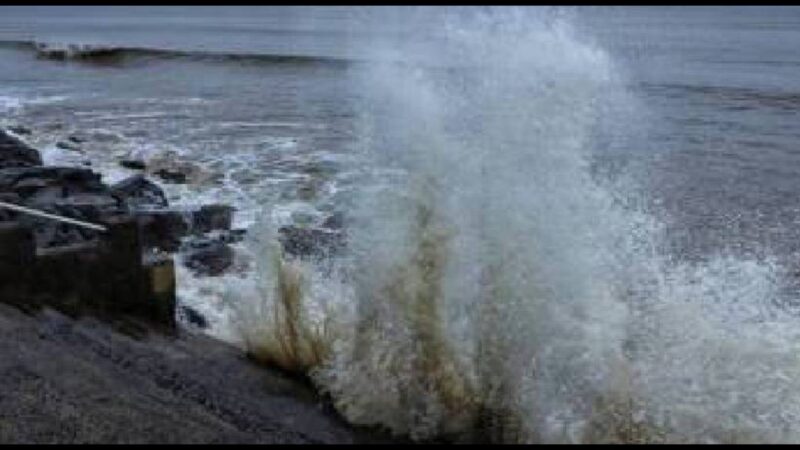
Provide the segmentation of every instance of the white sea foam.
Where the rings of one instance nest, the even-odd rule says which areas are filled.
[[[67,99],[67,96],[59,96],[55,95],[51,96],[36,96],[14,95],[4,94],[6,95],[0,95],[0,112],[10,112],[23,107],[26,105],[41,105],[61,102]]]
[[[0,95],[0,111],[6,112],[12,110],[21,106],[23,101],[18,97],[6,95]]]
[[[464,15],[442,24],[442,38],[411,48],[380,49],[404,63],[361,66],[354,79],[365,98],[361,136],[362,175],[348,230],[349,250],[328,262],[298,261],[283,256],[276,241],[275,207],[251,231],[250,249],[256,255],[255,278],[231,287],[226,295],[244,346],[262,361],[309,373],[322,391],[330,393],[338,410],[353,423],[378,425],[420,439],[446,435],[509,442],[798,442],[800,407],[798,333],[800,323],[774,306],[781,287],[781,268],[771,261],[744,260],[724,254],[691,264],[673,261],[664,251],[660,221],[636,208],[635,191],[626,179],[596,180],[588,165],[597,141],[609,142],[635,124],[635,104],[606,53],[577,36],[565,18],[511,9]],[[417,61],[450,61],[467,70],[439,70]]]

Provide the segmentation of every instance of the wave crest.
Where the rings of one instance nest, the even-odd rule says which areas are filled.
[[[800,397],[797,385],[796,321],[767,306],[781,288],[780,270],[769,262],[719,257],[697,265],[673,262],[663,251],[662,228],[657,218],[638,210],[631,199],[638,191],[623,180],[599,180],[592,174],[591,159],[602,143],[612,142],[635,123],[631,99],[606,53],[580,39],[565,19],[543,20],[528,10],[498,10],[445,24],[442,41],[399,49],[405,63],[365,66],[356,79],[364,95],[360,149],[364,171],[348,231],[349,248],[324,269],[309,263],[298,266],[307,289],[280,289],[287,261],[268,229],[256,229],[258,258],[266,261],[255,283],[268,289],[231,292],[232,302],[247,312],[240,319],[276,332],[275,317],[302,322],[306,330],[326,324],[322,358],[306,358],[277,345],[272,359],[306,372],[351,423],[379,426],[421,440],[444,437],[471,441],[567,443],[586,442],[776,442],[797,440]],[[415,62],[417,56],[456,60],[462,69],[440,71]],[[303,313],[273,314],[277,307]]]
[[[273,54],[253,52],[234,52],[172,49],[168,48],[122,46],[107,44],[70,43],[27,41],[0,41],[0,46],[33,51],[39,58],[51,60],[120,65],[133,62],[140,62],[148,60],[177,60],[181,61],[228,64],[248,64],[253,65],[268,64],[347,66],[354,61],[345,59],[323,56],[288,54]]]

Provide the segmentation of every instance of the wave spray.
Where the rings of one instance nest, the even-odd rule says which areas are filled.
[[[780,290],[780,267],[769,261],[747,261],[721,254],[693,264],[674,261],[664,253],[658,220],[641,210],[626,179],[599,180],[592,169],[593,156],[636,124],[631,113],[634,103],[606,52],[578,38],[567,17],[522,8],[446,13],[433,36],[421,43],[408,42],[380,51],[378,62],[356,66],[353,79],[363,101],[358,152],[360,179],[347,220],[348,249],[325,261],[292,259],[282,254],[269,214],[252,231],[251,248],[259,260],[254,284],[230,290],[245,346],[254,356],[285,369],[307,374],[351,423],[380,426],[419,440],[442,438],[504,442],[796,442],[800,404],[798,322],[772,305]]]

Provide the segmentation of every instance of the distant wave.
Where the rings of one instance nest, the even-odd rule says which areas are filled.
[[[26,41],[0,41],[0,48],[14,48],[34,52],[38,58],[64,61],[67,60],[98,64],[121,65],[138,61],[151,60],[181,60],[207,62],[250,64],[271,64],[346,65],[354,61],[341,58],[305,55],[292,55],[261,53],[229,52],[203,50],[180,50],[176,49],[92,44]]]

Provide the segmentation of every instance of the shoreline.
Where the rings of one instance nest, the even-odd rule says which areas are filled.
[[[176,301],[175,266],[182,264],[205,277],[224,273],[231,266],[229,244],[242,238],[245,232],[231,229],[233,208],[226,205],[205,205],[187,219],[185,213],[170,207],[159,186],[140,174],[110,186],[100,180],[101,175],[88,168],[44,165],[38,150],[26,144],[13,129],[9,134],[0,129],[0,179],[3,195],[11,204],[37,208],[107,226],[122,218],[130,232],[86,233],[77,228],[10,210],[1,211],[0,220],[7,235],[1,243],[3,272],[0,313],[0,443],[385,443],[401,441],[375,429],[365,429],[350,425],[308,381],[256,363],[243,350],[199,331],[196,323],[181,323],[177,317],[190,311]],[[102,281],[87,275],[100,269]],[[23,233],[26,246],[17,242]],[[79,209],[62,208],[80,203]]]
[[[166,336],[142,323],[138,323],[138,332],[125,332],[93,317],[70,318],[48,308],[29,315],[9,305],[0,304],[0,423],[0,443],[182,443],[390,443],[399,441],[376,430],[363,430],[348,424],[330,409],[309,386],[286,375],[250,362],[240,350],[209,337],[183,331],[174,337]]]

